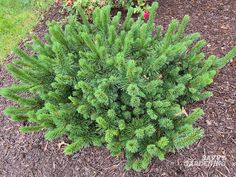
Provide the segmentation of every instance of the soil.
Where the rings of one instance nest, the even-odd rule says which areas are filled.
[[[235,129],[236,121],[236,59],[233,59],[227,66],[220,70],[214,82],[208,89],[214,92],[214,96],[203,102],[196,103],[189,108],[202,107],[205,111],[205,115],[196,125],[205,129],[205,136],[199,141],[189,148],[168,154],[166,160],[163,161],[155,160],[149,169],[141,173],[129,171],[124,171],[123,166],[125,162],[124,157],[111,157],[106,148],[90,148],[84,149],[72,156],[65,156],[63,153],[63,147],[66,141],[62,138],[52,142],[45,141],[43,137],[43,133],[33,134],[23,134],[19,133],[18,128],[22,123],[14,122],[2,114],[2,110],[7,106],[14,104],[0,97],[0,121],[1,125],[0,134],[0,177],[107,177],[131,177],[135,176],[144,177],[144,176],[157,177],[236,177],[236,134]],[[236,45],[236,0],[158,0],[160,6],[157,15],[156,23],[166,27],[172,18],[182,19],[185,14],[191,15],[191,20],[187,30],[188,33],[198,31],[202,33],[202,38],[206,39],[208,44],[203,50],[208,54],[212,53],[220,57],[227,53],[232,47]],[[42,39],[47,30],[46,22],[52,20],[62,20],[66,16],[59,13],[62,9],[57,6],[52,6],[43,19],[35,28],[33,32]],[[187,160],[191,160],[201,161],[204,155],[220,155],[225,158],[225,166],[186,166]],[[0,65],[0,87],[6,86],[15,82],[13,78]],[[15,57],[13,53],[6,58],[6,63],[11,61]],[[30,37],[20,44],[23,49],[25,43],[30,42]]]

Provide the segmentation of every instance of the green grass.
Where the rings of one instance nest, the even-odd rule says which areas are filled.
[[[36,24],[39,19],[42,12],[42,11],[46,10],[49,5],[54,0],[0,0],[0,63],[5,58],[7,54],[11,52],[12,48],[15,47],[26,34],[30,32],[34,25],[36,25]]]

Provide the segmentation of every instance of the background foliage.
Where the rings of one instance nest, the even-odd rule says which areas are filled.
[[[133,7],[134,9],[134,13],[141,13],[145,10],[149,10],[150,8],[150,7],[146,0],[98,0],[76,0],[74,1],[73,2],[73,8],[78,8],[79,6],[83,8],[84,12],[89,15],[90,14],[94,11],[96,7],[102,7],[109,4],[110,5],[114,8],[126,10],[130,7]],[[68,11],[73,13],[74,11],[72,10],[70,6],[66,8],[68,9]],[[64,5],[66,6],[66,1],[64,1]]]

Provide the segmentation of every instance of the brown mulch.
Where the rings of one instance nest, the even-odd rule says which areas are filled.
[[[18,128],[21,124],[12,121],[1,113],[4,108],[12,103],[0,97],[0,177],[91,177],[95,176],[108,177],[117,177],[148,176],[157,177],[161,176],[170,177],[236,177],[236,134],[235,130],[236,120],[236,61],[234,58],[227,66],[220,70],[214,82],[208,89],[213,91],[214,95],[206,101],[195,104],[191,107],[201,106],[205,111],[205,116],[198,122],[198,126],[204,128],[205,132],[204,138],[187,149],[182,150],[168,155],[165,161],[156,160],[150,168],[143,173],[129,172],[123,170],[124,161],[123,157],[111,157],[108,151],[104,148],[89,148],[82,150],[73,156],[65,156],[62,149],[63,143],[63,138],[53,142],[46,142],[43,138],[42,133],[36,134],[23,134],[19,133]],[[236,43],[236,0],[159,0],[160,7],[158,11],[157,23],[166,26],[172,18],[180,19],[186,14],[191,15],[191,21],[186,32],[193,32],[200,31],[208,44],[204,49],[207,54],[212,53],[220,57],[227,53]],[[183,164],[189,159],[201,160],[204,155],[221,155],[226,157],[226,166],[200,166],[188,167]],[[53,6],[45,16],[45,17],[35,28],[34,33],[41,38],[47,30],[45,22],[51,19],[59,20],[65,17],[58,12],[60,8]],[[0,66],[0,87],[8,85],[14,82],[14,79]],[[10,61],[15,55],[8,55],[7,61]]]

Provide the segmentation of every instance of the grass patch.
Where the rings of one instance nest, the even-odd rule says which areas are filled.
[[[12,48],[16,46],[25,35],[29,32],[30,32],[33,27],[37,22],[40,17],[40,14],[51,4],[53,0],[3,0],[5,1],[0,1],[0,63],[12,49]]]

